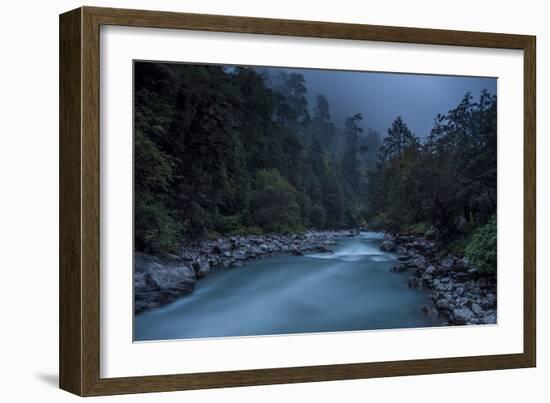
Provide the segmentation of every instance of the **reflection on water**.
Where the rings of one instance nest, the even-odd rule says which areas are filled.
[[[333,247],[334,253],[312,254],[304,256],[278,256],[251,263],[241,268],[216,271],[208,278],[197,282],[195,291],[165,307],[135,316],[135,341],[171,339],[262,335],[317,332],[363,330],[437,326],[440,321],[427,317],[420,308],[431,300],[427,292],[408,288],[407,283],[408,275],[388,272],[397,259],[395,255],[379,251],[378,247],[382,234],[365,232],[355,237],[341,237]]]

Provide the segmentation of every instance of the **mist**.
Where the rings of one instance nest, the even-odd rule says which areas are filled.
[[[302,74],[306,82],[308,103],[311,110],[315,104],[315,99],[318,94],[324,95],[329,101],[332,120],[337,127],[343,127],[345,118],[356,113],[361,113],[364,119],[362,123],[363,127],[378,131],[384,137],[396,116],[401,116],[413,133],[423,138],[429,135],[437,114],[445,114],[458,105],[464,96],[469,91],[476,101],[482,90],[487,90],[490,94],[497,95],[497,79],[492,77],[478,77],[364,72],[309,69],[268,68],[269,75],[275,77],[281,72]]]

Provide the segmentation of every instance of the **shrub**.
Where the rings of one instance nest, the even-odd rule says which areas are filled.
[[[413,224],[402,227],[400,232],[403,234],[420,235],[424,235],[430,229],[427,223],[423,222]]]
[[[220,216],[218,226],[220,231],[222,234],[236,232],[242,229],[243,223],[242,225],[243,220],[241,214],[233,214],[235,215],[224,216]]]
[[[396,230],[396,228],[390,224],[390,222],[386,214],[382,212],[381,212],[367,222],[367,225],[370,230],[377,231],[392,231]]]
[[[156,201],[144,201],[140,198],[136,196],[135,213],[135,242],[136,250],[142,251],[148,253],[175,252],[181,240],[182,227],[169,209],[160,200]]]
[[[235,236],[241,236],[258,235],[256,236],[264,235],[264,231],[260,228],[256,226],[244,226],[237,229],[236,229],[229,233],[228,235]]]
[[[496,273],[497,263],[497,225],[496,218],[494,215],[486,224],[478,228],[473,235],[471,241],[465,246],[465,254],[471,262],[477,266],[482,273],[492,274]]]
[[[256,173],[254,185],[255,189],[251,198],[251,211],[254,224],[267,232],[276,232],[283,233],[299,226],[299,218],[300,208],[297,200],[298,194],[294,187],[275,169],[263,169]]]

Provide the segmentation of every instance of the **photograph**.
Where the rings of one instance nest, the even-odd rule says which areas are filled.
[[[403,329],[464,325],[493,325],[497,323],[497,78],[236,65],[199,64],[133,60],[133,110],[134,342],[203,338]]]

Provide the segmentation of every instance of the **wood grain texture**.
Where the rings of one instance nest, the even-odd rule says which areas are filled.
[[[531,367],[536,363],[535,279],[536,225],[535,209],[536,205],[535,115],[536,109],[535,82],[535,37],[531,36],[348,24],[146,11],[84,7],[61,15],[60,21],[60,387],[75,394],[85,396],[207,388],[334,380]],[[114,25],[326,38],[510,49],[524,50],[524,161],[524,353],[518,354],[334,365],[121,378],[100,378],[100,275],[99,258],[100,238],[99,227],[100,207],[99,62],[99,38],[101,25]]]
[[[59,224],[60,228],[59,249],[59,314],[60,338],[59,343],[60,387],[73,393],[81,394],[82,360],[81,354],[83,347],[81,338],[82,330],[81,292],[82,268],[80,264],[81,258],[81,238],[82,230],[80,221],[81,211],[81,178],[80,174],[81,144],[81,66],[81,10],[78,9],[60,16],[60,45],[59,53],[60,61],[59,82],[60,102],[59,125],[60,129],[59,158],[60,201],[59,208]]]
[[[82,8],[82,101],[84,106],[82,110],[82,233],[82,335],[83,350],[82,354],[84,363],[82,377],[82,389],[86,395],[92,390],[100,374],[100,277],[100,178],[99,91],[100,82],[99,77],[100,72],[99,65],[99,26],[90,15],[87,9]]]
[[[535,37],[530,37],[527,41],[524,50],[524,354],[531,365],[536,367],[536,41]]]

